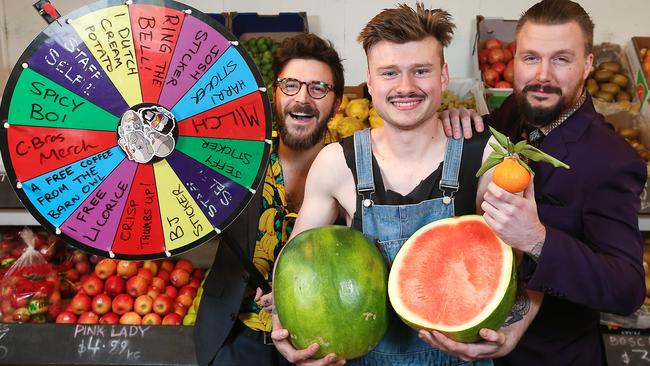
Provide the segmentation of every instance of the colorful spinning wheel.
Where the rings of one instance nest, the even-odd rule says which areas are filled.
[[[210,17],[178,2],[153,0],[130,1],[104,0],[79,9],[51,24],[31,43],[14,68],[2,99],[0,142],[4,164],[22,202],[42,225],[59,234],[72,245],[100,255],[126,259],[161,258],[188,250],[206,241],[229,225],[248,203],[263,178],[269,154],[272,118],[268,97],[253,62],[231,34]]]

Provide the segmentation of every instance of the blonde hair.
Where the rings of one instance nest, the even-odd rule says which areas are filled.
[[[433,37],[441,43],[443,47],[448,46],[452,39],[455,26],[452,21],[452,17],[447,11],[440,9],[426,9],[422,3],[417,2],[415,10],[406,4],[400,4],[395,8],[389,9],[385,9],[369,21],[360,33],[357,40],[362,44],[367,55],[371,47],[381,41],[388,41],[401,44],[413,41],[418,41],[430,36]],[[441,50],[441,60],[444,65],[444,54]]]

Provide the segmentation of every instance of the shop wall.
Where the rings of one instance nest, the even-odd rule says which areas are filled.
[[[365,54],[355,39],[363,25],[382,9],[393,6],[399,0],[375,0],[369,1],[347,0],[186,0],[182,1],[204,12],[216,12],[233,11],[272,14],[282,11],[305,11],[309,16],[309,26],[311,31],[332,41],[345,61],[346,85],[355,85],[365,80]],[[471,55],[474,39],[476,14],[488,17],[502,17],[508,19],[515,19],[537,0],[427,0],[425,5],[447,9],[453,16],[457,27],[452,45],[445,51],[452,77],[473,76],[474,63]],[[595,42],[609,41],[624,44],[633,35],[650,35],[650,1],[646,0],[581,0],[581,4],[590,12],[596,24]],[[32,8],[33,0],[0,0],[0,86],[4,85],[5,72],[11,68],[27,45],[45,26],[45,22],[40,19]],[[66,13],[92,1],[90,0],[51,0],[61,12]],[[412,5],[416,1],[404,1]]]

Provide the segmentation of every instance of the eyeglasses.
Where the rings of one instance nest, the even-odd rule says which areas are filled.
[[[300,91],[303,84],[307,86],[307,91],[310,96],[315,99],[321,99],[325,97],[331,89],[333,91],[333,86],[322,81],[316,81],[306,82],[291,78],[278,78],[275,83],[285,95],[290,96],[294,96]]]

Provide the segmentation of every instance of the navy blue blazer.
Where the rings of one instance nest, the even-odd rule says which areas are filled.
[[[540,311],[514,351],[504,359],[498,360],[497,364],[528,365],[597,365],[606,364],[599,332],[599,311],[629,315],[643,303],[645,292],[644,272],[642,264],[643,242],[638,226],[639,198],[646,180],[646,164],[594,109],[592,100],[589,96],[581,108],[546,137],[539,148],[571,166],[569,170],[554,167],[546,163],[533,163],[535,191],[540,220],[546,226],[546,237],[541,255],[537,263],[525,255],[518,272],[530,289],[546,293]],[[486,118],[489,124],[509,135],[513,141],[521,139],[521,127],[515,101],[511,95],[501,108]]]

